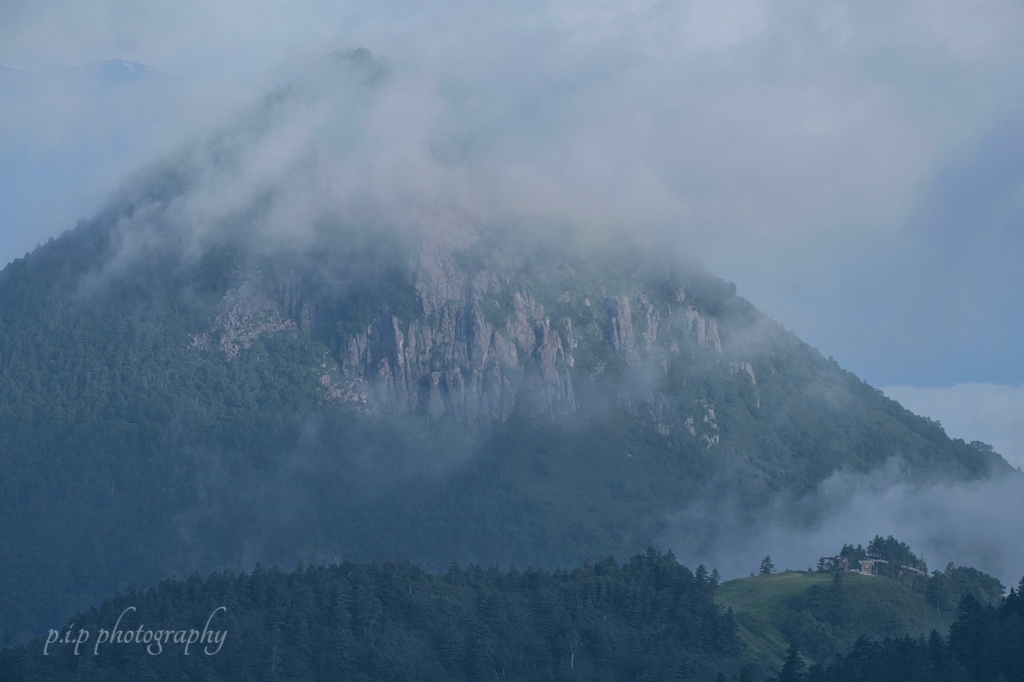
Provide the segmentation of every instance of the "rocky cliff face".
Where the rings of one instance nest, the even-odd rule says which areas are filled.
[[[474,273],[458,266],[451,251],[432,243],[421,248],[414,280],[422,314],[410,320],[402,320],[385,306],[370,325],[340,338],[340,379],[343,400],[358,402],[371,411],[420,412],[432,421],[448,416],[460,423],[472,425],[507,419],[515,406],[516,396],[528,384],[535,390],[541,408],[553,416],[573,412],[577,408],[571,374],[574,361],[571,351],[574,343],[572,321],[568,317],[554,322],[530,291],[517,287],[509,278],[482,268]]]
[[[578,411],[577,386],[616,368],[623,379],[664,376],[671,362],[696,353],[717,362],[723,352],[717,320],[688,299],[685,287],[660,297],[638,285],[625,292],[607,292],[604,288],[582,285],[553,291],[551,284],[534,280],[499,260],[470,255],[464,244],[423,239],[402,282],[386,281],[364,296],[353,298],[345,287],[333,287],[303,271],[280,270],[276,287],[282,310],[269,310],[267,297],[254,289],[260,278],[250,275],[225,295],[221,311],[211,329],[194,337],[193,347],[205,352],[216,342],[230,361],[258,335],[286,329],[299,329],[328,340],[334,357],[321,368],[320,382],[329,398],[370,414],[417,412],[432,422],[448,418],[466,426],[506,421],[525,391],[532,407],[553,418]],[[667,435],[672,428],[670,401],[652,385],[639,394],[620,395],[620,402],[647,414],[656,432]],[[718,442],[718,436],[693,427],[707,422],[708,406],[694,404],[684,430],[711,446]],[[393,288],[406,286],[415,303],[398,311]],[[754,381],[753,367],[746,362],[732,362],[730,368]],[[353,309],[361,309],[368,323],[352,325]]]

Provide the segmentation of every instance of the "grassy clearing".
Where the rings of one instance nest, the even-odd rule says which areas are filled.
[[[829,622],[816,613],[809,595],[813,585],[825,590],[832,586],[833,573],[788,571],[771,575],[740,579],[727,582],[720,587],[719,600],[723,606],[732,608],[736,616],[745,657],[751,661],[774,666],[781,665],[788,647],[794,643],[809,660],[823,660],[850,647],[859,636],[866,635],[878,638],[901,636],[905,634],[926,636],[934,628],[945,635],[952,618],[929,606],[923,596],[885,578],[845,574],[842,579],[842,619]]]

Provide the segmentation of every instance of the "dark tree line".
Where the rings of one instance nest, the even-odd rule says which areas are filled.
[[[0,680],[137,680],[142,679],[245,680],[713,680],[718,672],[739,670],[735,619],[714,601],[718,580],[701,566],[694,572],[652,549],[620,565],[611,558],[568,571],[526,570],[452,566],[444,576],[430,574],[404,560],[305,567],[292,572],[258,568],[251,574],[215,573],[206,579],[166,580],[148,591],[131,590],[72,620],[71,643],[47,642],[46,638],[0,653]],[[93,648],[101,628],[110,630],[123,612],[121,630],[201,629],[221,605],[209,628],[224,631],[223,645],[213,656],[203,652],[201,639],[185,657],[182,644],[169,643],[159,655],[150,655],[143,644],[119,643]],[[93,633],[75,656],[73,643],[83,629]]]
[[[906,637],[875,641],[865,637],[860,638],[849,652],[827,665],[806,666],[795,648],[790,648],[785,665],[775,680],[782,682],[1024,682],[1024,578],[1015,590],[1011,589],[998,605],[981,603],[969,592],[958,606],[957,618],[945,639],[934,630],[927,639]]]

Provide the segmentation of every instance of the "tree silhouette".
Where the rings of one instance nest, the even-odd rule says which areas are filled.
[[[795,646],[791,645],[787,652],[787,658],[775,682],[803,682],[805,678],[804,672],[806,667]]]

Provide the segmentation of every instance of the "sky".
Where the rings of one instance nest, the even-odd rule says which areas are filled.
[[[988,441],[1016,465],[1024,465],[1019,423],[1024,405],[1024,315],[1024,91],[1024,6],[1012,1],[818,1],[560,2],[352,2],[55,0],[47,3],[0,1],[0,65],[19,72],[0,72],[0,261],[6,263],[93,214],[130,172],[166,155],[334,50],[362,46],[390,60],[394,82],[368,131],[366,175],[422,194],[442,191],[533,217],[608,230],[620,229],[670,239],[811,345],[914,410],[943,422],[951,436]],[[144,78],[97,79],[94,69],[68,69],[116,58],[158,69]]]

